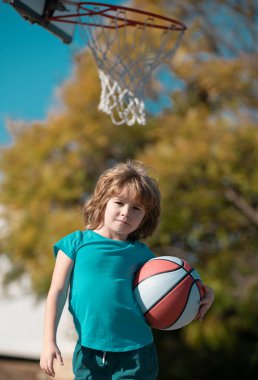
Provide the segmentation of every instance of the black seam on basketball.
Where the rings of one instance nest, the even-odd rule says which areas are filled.
[[[167,261],[171,263],[172,262],[180,266],[181,266],[183,265],[178,263],[174,261],[172,261],[170,260],[165,258],[159,257],[149,260],[152,261],[157,261],[155,260]],[[180,258],[178,258],[181,262],[181,263],[184,261]]]
[[[192,266],[189,272],[183,265],[184,261],[182,260],[184,259],[178,258],[181,262],[181,264],[170,260],[168,259],[160,258],[156,258],[159,260],[161,260],[175,263],[176,264],[181,268],[185,270],[188,274],[192,276],[191,274],[194,269]],[[154,260],[156,259],[151,259]]]
[[[174,272],[180,269],[183,269],[181,267],[171,270],[167,270],[153,274],[152,275],[145,278],[139,282],[134,286],[133,285],[133,289],[134,289],[140,284],[146,280],[150,279],[151,278],[161,274],[166,273]],[[187,270],[186,272],[188,273]]]
[[[170,288],[169,289],[162,297],[162,301],[171,291],[172,290],[184,279],[187,277],[187,273],[186,272],[185,276],[184,276],[181,278]],[[153,308],[160,302],[160,299],[152,305],[151,306],[149,309],[144,312],[144,316],[147,313]]]
[[[202,281],[198,278],[199,279],[195,279],[194,282],[194,284],[195,282],[200,296],[200,299],[202,299],[202,296],[201,291],[197,283],[198,283],[199,281],[202,286]]]
[[[177,322],[182,315],[185,309],[189,299],[192,288],[195,285],[193,284],[197,281],[195,281],[190,288],[188,294],[185,304],[184,309],[183,307],[182,311],[176,320],[171,324],[166,327],[162,328],[162,330],[164,330],[168,329]],[[199,289],[197,285],[198,291]]]
[[[134,289],[141,283],[149,278],[153,277],[162,273],[167,273],[176,271],[180,269],[183,269],[186,273],[190,275],[195,282],[195,278],[192,276],[192,272],[194,271],[194,268],[191,267],[191,269],[189,272],[183,265],[176,262],[166,259],[162,258],[158,258],[158,260],[166,261],[171,263],[172,262],[178,265],[180,267],[173,270],[163,271],[152,275],[144,279],[137,283],[137,285],[133,286],[133,290]],[[181,261],[183,263],[183,260],[179,258]],[[155,260],[157,259],[153,259],[151,260]]]

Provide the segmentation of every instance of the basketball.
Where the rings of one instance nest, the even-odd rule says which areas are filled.
[[[204,296],[204,288],[200,277],[197,271],[186,261],[180,258],[171,256],[160,256],[152,259],[145,263],[136,273],[133,286],[135,298],[148,324],[153,328],[160,330],[173,330],[182,328],[194,320],[198,312],[200,299]]]

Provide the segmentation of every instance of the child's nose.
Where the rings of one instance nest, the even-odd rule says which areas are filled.
[[[123,209],[122,207],[122,215],[128,216],[129,214],[130,209],[129,208],[127,205],[124,205]]]

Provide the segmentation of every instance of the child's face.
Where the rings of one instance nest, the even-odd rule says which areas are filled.
[[[145,212],[144,206],[137,201],[134,195],[130,189],[125,188],[117,195],[112,196],[107,203],[104,215],[104,221],[101,229],[105,236],[118,240],[127,240],[128,235],[137,229],[144,218]]]

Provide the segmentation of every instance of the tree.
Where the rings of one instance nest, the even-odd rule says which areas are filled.
[[[186,257],[198,269],[205,283],[212,285],[216,292],[215,304],[202,325],[194,323],[179,331],[171,333],[156,332],[162,362],[161,379],[180,379],[196,377],[202,379],[230,378],[238,373],[251,378],[257,370],[257,314],[258,282],[255,270],[257,266],[257,204],[258,194],[257,77],[256,23],[257,5],[254,1],[189,1],[173,3],[173,15],[189,25],[187,32],[169,70],[184,83],[181,89],[171,93],[171,107],[155,118],[150,117],[146,127],[114,127],[105,114],[97,112],[99,92],[96,70],[88,51],[81,54],[75,59],[75,74],[60,90],[64,108],[43,122],[29,125],[13,123],[14,145],[1,151],[1,203],[5,204],[10,233],[2,244],[2,252],[8,252],[15,265],[16,273],[25,270],[30,273],[37,294],[46,294],[53,265],[49,253],[51,243],[72,230],[82,228],[80,206],[90,193],[100,172],[114,162],[130,158],[137,158],[153,168],[154,175],[158,178],[163,198],[161,224],[149,243],[156,253]],[[164,14],[172,10],[170,1],[140,1],[135,1],[134,5]],[[229,31],[238,37],[228,40]],[[176,360],[171,363],[171,354]]]

